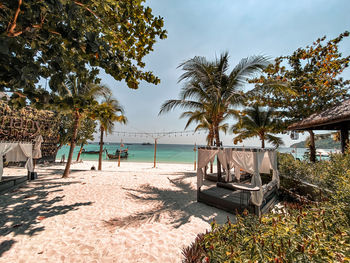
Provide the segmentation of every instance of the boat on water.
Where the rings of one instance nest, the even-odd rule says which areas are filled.
[[[316,156],[320,158],[320,159],[322,158],[326,158],[330,157],[331,154],[337,154],[342,152],[336,149],[328,151],[323,149],[318,149],[316,152]]]
[[[84,149],[82,151],[83,154],[99,154],[99,151],[88,151]]]
[[[153,145],[150,143],[142,143],[142,145]]]
[[[106,150],[106,154],[109,160],[110,159],[118,159],[120,155],[121,160],[122,159],[126,159],[128,156],[128,149],[125,149],[121,150],[117,149],[115,154],[112,154],[108,153],[107,148]]]

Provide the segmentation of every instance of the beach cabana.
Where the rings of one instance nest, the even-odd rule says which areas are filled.
[[[266,211],[277,199],[277,190],[279,186],[279,174],[277,168],[277,154],[275,150],[271,149],[245,148],[227,148],[205,147],[198,147],[198,154],[197,183],[197,201],[205,203],[233,213],[237,210],[240,212],[245,209],[256,214]],[[212,163],[217,155],[225,173],[225,183],[209,184],[204,185],[204,175],[206,172],[206,168],[211,161]],[[263,185],[261,178],[260,173],[270,174],[272,169],[272,180],[267,184]],[[240,182],[241,171],[251,174],[251,178],[249,182],[244,183]],[[234,167],[234,176],[230,173]]]
[[[3,170],[3,156],[6,156],[6,161],[9,162],[26,162],[25,167],[29,172],[33,172],[34,171],[32,155],[33,155],[32,148],[32,143],[16,142],[0,142],[0,181],[2,180]]]
[[[349,139],[350,119],[350,100],[345,100],[345,101],[334,107],[324,111],[320,113],[316,113],[305,119],[299,122],[293,124],[288,127],[289,130],[297,130],[301,131],[312,130],[339,130],[341,137],[341,147],[342,153],[344,153]]]

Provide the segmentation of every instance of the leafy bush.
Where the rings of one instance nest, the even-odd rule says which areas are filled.
[[[330,156],[330,159],[314,163],[310,163],[306,161],[295,160],[290,154],[278,154],[278,167],[281,177],[281,187],[291,190],[295,190],[297,193],[305,195],[309,194],[313,196],[319,195],[319,191],[321,190],[323,195],[330,199],[332,203],[342,207],[350,219],[350,153],[346,154],[347,155],[335,154]],[[317,185],[319,188],[313,189],[304,183],[309,183]]]
[[[237,223],[228,222],[222,226],[212,222],[212,231],[198,236],[194,243],[183,251],[184,262],[346,262],[350,262],[350,154],[344,155],[332,155],[329,160],[315,163],[309,163],[305,161],[294,160],[293,156],[286,154],[279,154],[278,158],[281,177],[281,187],[290,190],[295,190],[301,194],[315,195],[319,189],[328,196],[328,201],[310,204],[291,204],[285,203],[284,207],[275,212],[264,215],[259,218],[253,215],[237,216]],[[307,188],[303,187],[308,183],[316,184],[319,188],[311,187]]]
[[[183,251],[184,258],[183,262],[341,262],[345,260],[349,260],[350,254],[350,234],[348,222],[344,214],[341,209],[325,204],[321,207],[312,206],[306,209],[299,205],[286,205],[277,213],[270,213],[259,218],[253,215],[237,216],[237,222],[234,224],[228,221],[227,223],[221,226],[212,222],[212,231],[204,235],[200,235],[192,245]]]

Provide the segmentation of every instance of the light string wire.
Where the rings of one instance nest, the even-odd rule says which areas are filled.
[[[185,134],[186,134],[186,136],[190,135],[192,132],[192,135],[201,133],[200,131],[190,130],[188,131],[174,131],[154,132],[142,132],[122,131],[114,131],[112,134],[114,135],[128,137],[142,137],[142,136],[151,138],[155,139],[159,139],[163,137],[169,136],[181,136]],[[201,131],[204,133],[206,132]]]

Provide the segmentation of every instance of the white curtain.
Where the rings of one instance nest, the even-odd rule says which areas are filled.
[[[6,143],[0,143],[0,180],[1,180],[3,173],[3,156],[6,155],[6,159],[7,161],[14,162],[27,161],[25,167],[28,171],[33,172],[32,150],[32,144],[30,143],[8,143],[4,142]]]
[[[251,193],[251,201],[254,205],[259,206],[262,204],[263,199],[263,195],[262,182],[259,171],[264,158],[265,152],[253,152],[253,162],[254,170],[251,182],[251,185],[255,187],[259,187],[260,191],[255,191]]]
[[[203,182],[203,176],[204,172],[203,169],[209,162],[213,161],[215,157],[218,152],[218,150],[206,149],[198,149],[198,156],[197,179],[197,187],[198,189],[202,186]]]
[[[43,141],[43,137],[40,135],[38,135],[35,140],[35,143],[33,147],[33,159],[40,159],[42,156],[41,149],[41,145]]]
[[[25,144],[19,143],[19,145],[24,155],[28,158],[26,163],[25,165],[25,169],[26,167],[28,171],[32,172],[34,171],[32,155],[32,144]]]
[[[16,147],[17,147],[17,145],[13,143],[0,143],[0,181],[2,180],[3,170],[3,156]]]
[[[270,161],[271,167],[271,168],[273,171],[272,181],[276,181],[277,183],[278,189],[280,185],[280,180],[279,176],[277,160],[277,152],[273,151],[275,152],[268,152],[268,156]]]
[[[253,152],[249,151],[240,151],[232,150],[231,155],[231,163],[232,161],[234,168],[235,166],[235,175],[238,181],[240,178],[240,169],[253,174],[254,170],[253,157]]]
[[[232,148],[227,148],[225,149],[220,149],[218,153],[218,157],[226,174],[226,181],[228,182],[232,180],[231,170],[234,166],[235,168],[235,175],[238,180],[240,179],[240,172],[238,167],[236,170],[234,159],[233,161],[232,154]],[[237,171],[239,172],[237,175]]]

